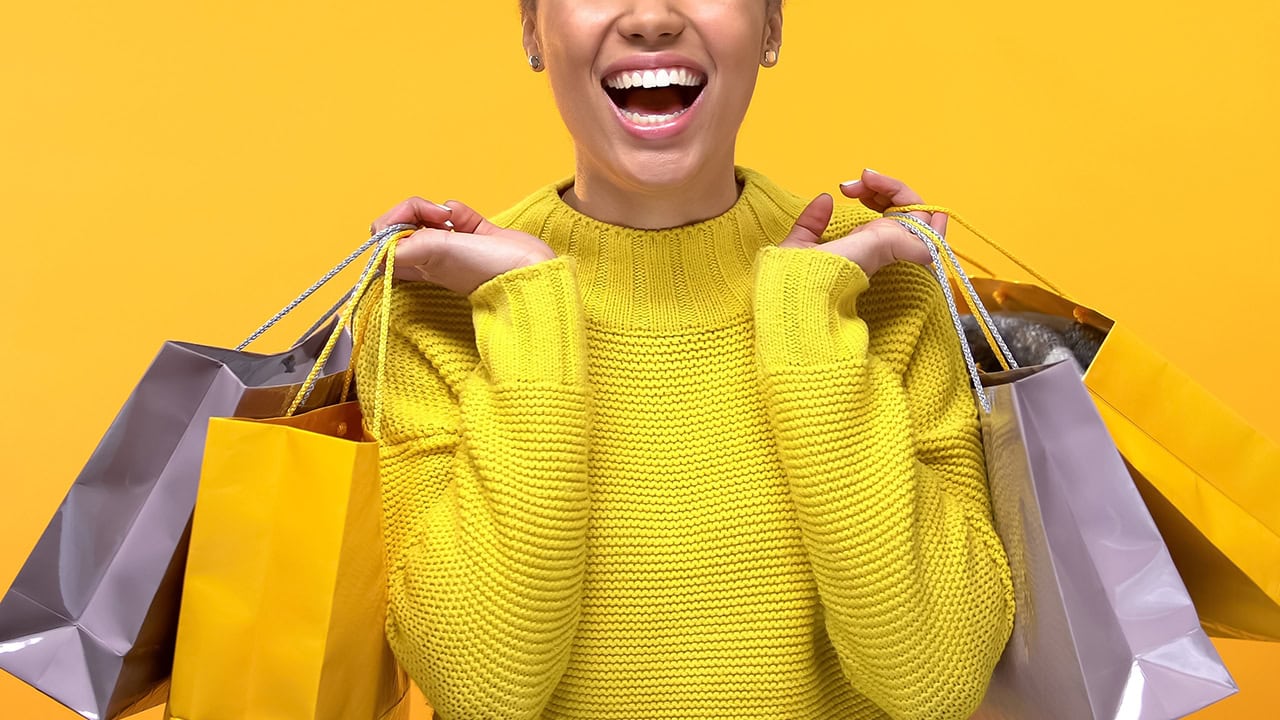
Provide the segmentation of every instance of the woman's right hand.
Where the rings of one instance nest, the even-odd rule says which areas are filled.
[[[415,196],[397,205],[373,223],[372,230],[376,232],[395,224],[412,224],[422,228],[397,243],[394,276],[399,279],[431,282],[463,295],[469,295],[484,283],[505,272],[555,258],[555,252],[543,241],[529,234],[495,226],[462,202],[453,201],[440,205]]]

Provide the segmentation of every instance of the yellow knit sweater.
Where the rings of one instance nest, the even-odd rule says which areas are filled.
[[[662,232],[608,226],[576,212],[559,198],[567,182],[542,189],[493,221],[543,238],[560,257],[498,276],[466,298],[426,283],[395,286],[384,392],[382,467],[389,570],[387,635],[398,658],[445,720],[709,718],[759,719],[966,718],[977,705],[1012,626],[1013,598],[1006,558],[993,530],[975,409],[957,342],[937,284],[926,269],[901,263],[883,269],[870,281],[855,263],[822,251],[778,248],[805,203],[752,171],[739,168],[742,196],[726,215]],[[861,208],[841,207],[827,235],[833,239],[876,216]],[[363,388],[374,382],[374,353],[360,353],[357,374]]]

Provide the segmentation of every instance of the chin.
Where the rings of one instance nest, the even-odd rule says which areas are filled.
[[[693,184],[697,181],[700,172],[705,172],[710,166],[701,153],[684,150],[678,150],[670,152],[646,152],[638,156],[619,158],[614,168],[622,182],[644,191],[661,192],[679,189]]]

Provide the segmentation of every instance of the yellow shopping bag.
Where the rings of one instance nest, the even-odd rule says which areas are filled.
[[[261,421],[219,418],[211,420],[192,530],[168,712],[176,720],[227,720],[247,718],[290,720],[408,718],[407,679],[398,668],[384,637],[385,599],[377,445],[364,435],[358,402],[319,409],[296,417]]]
[[[378,445],[366,430],[358,402],[346,402],[294,416],[265,420],[214,418],[209,425],[194,516],[179,621],[168,716],[176,720],[403,720],[409,717],[408,682],[383,636],[386,603]],[[338,321],[339,330],[348,322],[377,265],[371,262]],[[374,260],[385,259],[389,271],[398,234],[379,248]],[[299,392],[290,416],[306,395]]]
[[[1206,632],[1219,637],[1280,641],[1280,491],[1274,482],[1280,477],[1280,446],[1249,425],[1124,325],[1068,298],[1047,279],[974,230],[976,235],[1034,277],[1039,284],[975,277],[971,281],[982,300],[992,312],[1035,313],[1087,326],[1105,337],[1083,378],[1153,517],[1191,595]],[[972,231],[970,224],[936,205],[891,209],[891,213],[917,209],[946,213]]]

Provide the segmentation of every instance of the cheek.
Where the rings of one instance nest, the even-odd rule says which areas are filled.
[[[719,54],[717,63],[718,79],[724,101],[733,111],[734,116],[744,115],[754,93],[758,77],[759,58],[753,44],[747,45],[738,43]]]
[[[763,41],[764,27],[761,19],[741,8],[737,13],[721,13],[715,16],[705,16],[694,26],[701,29],[700,36],[716,65],[716,71],[720,82],[726,93],[744,104],[748,101],[754,88],[759,65],[764,49]],[[746,0],[751,3],[760,0]]]
[[[581,40],[572,41],[576,34],[571,31],[559,33],[553,45],[544,48],[547,64],[547,77],[556,103],[565,119],[585,114],[598,99],[595,94],[604,92],[593,84],[592,69],[595,58],[594,49],[586,39],[586,32],[575,36]]]

